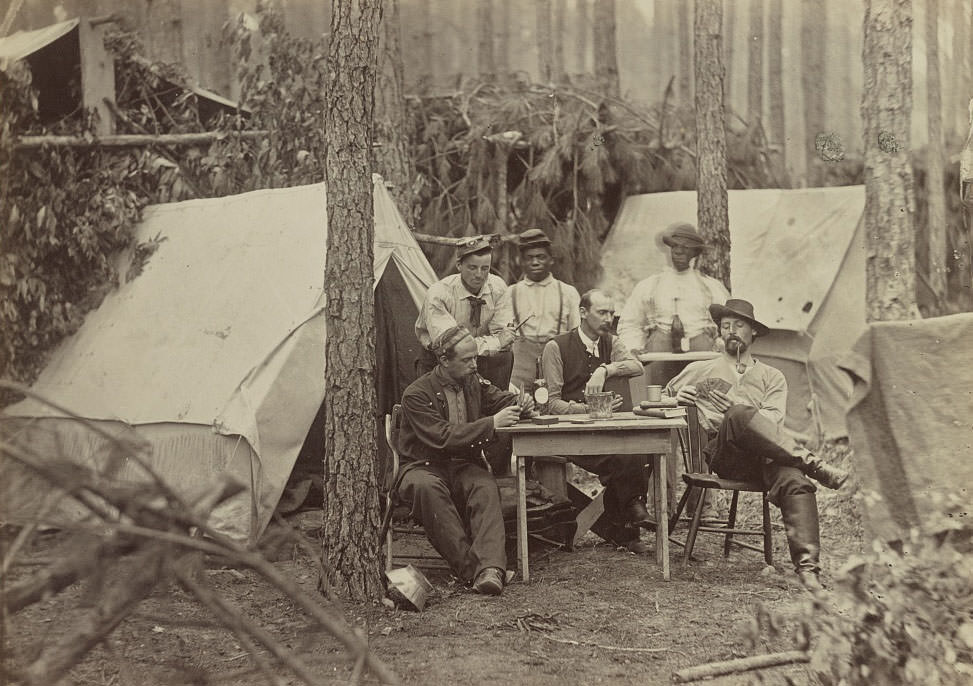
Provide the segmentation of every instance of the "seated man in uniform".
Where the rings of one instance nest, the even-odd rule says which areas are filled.
[[[412,503],[414,517],[421,522],[431,543],[449,564],[454,574],[482,594],[501,595],[506,570],[505,534],[498,484],[483,462],[480,450],[494,439],[494,429],[514,425],[522,412],[515,395],[497,388],[477,374],[477,344],[466,328],[452,327],[445,331],[435,350],[438,362],[434,370],[421,376],[406,389],[402,398],[403,418],[399,442],[404,463],[399,489],[405,500]],[[529,411],[533,403],[528,400],[524,410]]]
[[[729,479],[761,481],[768,490],[768,499],[780,508],[793,564],[802,584],[809,589],[819,589],[819,525],[814,486],[807,476],[829,488],[838,489],[848,477],[847,473],[824,463],[812,453],[799,445],[783,431],[787,389],[785,377],[780,371],[752,358],[751,349],[754,337],[768,333],[768,328],[755,319],[752,304],[745,300],[730,299],[723,305],[710,305],[711,316],[718,326],[725,347],[719,358],[691,363],[667,385],[666,394],[685,404],[698,406],[700,422],[710,438],[702,453],[716,475]]]
[[[613,301],[604,291],[590,290],[580,297],[580,326],[549,341],[543,351],[542,364],[549,391],[549,414],[582,414],[588,412],[584,397],[586,392],[601,392],[610,377],[628,378],[642,374],[642,364],[611,331],[614,315]],[[614,455],[570,456],[570,460],[579,466],[598,475],[606,488],[604,498],[605,516],[614,525],[616,539],[612,541],[638,554],[647,552],[648,547],[639,540],[639,527],[650,528],[652,524],[645,506],[645,500],[651,463],[648,456]],[[616,398],[615,407],[620,405],[622,399]]]

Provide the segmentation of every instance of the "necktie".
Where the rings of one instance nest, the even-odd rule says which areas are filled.
[[[473,329],[472,333],[475,335],[480,326],[481,320],[481,314],[482,306],[487,302],[483,299],[472,295],[465,298],[469,301],[471,310],[470,319],[471,328]]]

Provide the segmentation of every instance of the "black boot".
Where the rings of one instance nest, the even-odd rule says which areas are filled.
[[[820,548],[818,515],[815,496],[812,492],[794,495],[782,496],[780,504],[780,508],[785,529],[791,558],[802,585],[807,589],[814,591],[823,589],[819,577],[819,558]]]
[[[813,453],[799,445],[773,422],[759,413],[754,414],[747,426],[743,436],[738,441],[744,443],[744,447],[754,450],[780,464],[796,467],[806,475],[828,488],[838,490],[848,478],[848,472],[825,463]]]

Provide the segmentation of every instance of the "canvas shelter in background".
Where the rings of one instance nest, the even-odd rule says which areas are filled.
[[[810,438],[820,431],[826,439],[846,436],[845,415],[852,389],[850,381],[837,365],[839,357],[850,349],[865,326],[865,240],[863,224],[864,190],[861,186],[802,189],[729,190],[729,217],[731,240],[731,294],[753,302],[757,317],[772,329],[770,335],[756,339],[754,355],[784,372],[789,388],[786,427]],[[668,225],[679,220],[696,223],[697,203],[695,190],[632,196],[626,199],[602,249],[603,287],[626,299],[638,281],[671,265],[660,235]]]
[[[141,267],[121,268],[122,283],[55,352],[32,389],[115,434],[133,430],[151,445],[150,465],[177,491],[213,481],[215,474],[230,473],[249,489],[216,510],[211,523],[220,530],[241,539],[256,539],[271,517],[325,394],[325,306],[324,275],[327,245],[326,191],[320,184],[147,207],[136,235],[140,244],[158,246]],[[374,177],[374,276],[376,303],[379,414],[389,410],[411,378],[418,345],[411,330],[426,291],[436,277],[379,177]],[[29,398],[7,409],[4,421],[34,448],[94,466],[104,461],[105,443],[77,421]],[[8,519],[39,502],[38,483],[11,480],[9,464],[3,466],[3,515]],[[130,479],[145,478],[134,464],[126,464],[119,477]]]

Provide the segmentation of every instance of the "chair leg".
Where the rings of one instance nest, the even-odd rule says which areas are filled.
[[[689,499],[692,487],[687,485],[687,486],[677,505],[675,513],[670,517],[669,524],[669,532],[671,535]]]
[[[767,565],[772,567],[773,563],[773,557],[772,553],[773,545],[772,531],[770,515],[770,504],[766,493],[764,493],[762,499],[763,532],[764,542],[764,558]]]
[[[735,528],[739,492],[734,490],[732,495],[727,524],[727,529],[731,529]],[[730,552],[732,537],[733,533],[728,533],[725,535],[724,546],[724,557],[728,559]]]
[[[705,495],[707,490],[706,488],[699,488],[699,497],[697,501],[687,537],[684,554],[683,567],[687,566],[689,562],[695,542],[696,537],[700,524]]]

